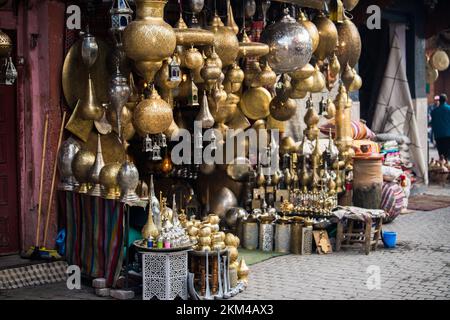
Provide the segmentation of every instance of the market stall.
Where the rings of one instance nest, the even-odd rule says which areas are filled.
[[[287,1],[195,1],[135,0],[136,8],[124,0],[113,1],[110,13],[110,39],[99,39],[91,28],[68,51],[63,70],[63,89],[68,107],[73,109],[65,128],[70,135],[59,151],[61,209],[67,218],[67,257],[70,262],[81,266],[85,276],[107,279],[100,289],[115,287],[121,274],[138,276],[143,298],[219,299],[232,297],[247,287],[249,270],[238,248],[298,254],[332,253],[332,241],[348,243],[366,241],[365,253],[378,244],[384,210],[379,210],[382,204],[382,156],[373,134],[362,121],[351,121],[352,101],[349,94],[360,89],[363,81],[355,69],[361,52],[361,38],[348,13],[358,1]],[[285,134],[287,125],[300,108],[306,108],[301,142]],[[130,216],[142,221],[130,227]],[[352,199],[362,208],[351,209]]]

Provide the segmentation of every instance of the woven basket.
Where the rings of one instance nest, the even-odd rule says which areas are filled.
[[[443,184],[444,183],[448,180],[449,176],[449,172],[445,172],[434,170],[430,171],[429,172],[429,178],[431,183],[439,184]]]

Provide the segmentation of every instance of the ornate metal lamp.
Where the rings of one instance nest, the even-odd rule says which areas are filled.
[[[132,20],[133,11],[129,5],[127,0],[113,0],[112,6],[109,12],[111,19],[111,26],[110,30],[116,42],[117,43],[121,43],[121,38],[123,30],[125,29]]]

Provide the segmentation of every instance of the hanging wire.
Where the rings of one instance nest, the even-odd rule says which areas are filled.
[[[243,24],[242,28],[243,32],[242,32],[243,34],[246,28],[246,20],[245,5],[245,0],[242,0],[242,8]]]

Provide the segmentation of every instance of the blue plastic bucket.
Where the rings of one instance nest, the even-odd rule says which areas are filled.
[[[396,244],[397,237],[397,233],[395,232],[385,231],[387,232],[383,232],[382,236],[383,238],[383,242],[386,248],[395,248]]]

